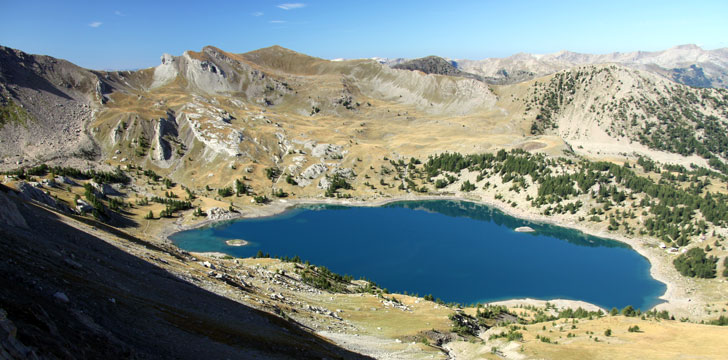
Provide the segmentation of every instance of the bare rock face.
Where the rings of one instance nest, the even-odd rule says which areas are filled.
[[[174,80],[178,76],[179,72],[176,58],[169,54],[164,53],[161,57],[161,64],[154,69],[154,73],[153,82],[150,88],[156,88],[165,85]]]
[[[227,73],[215,64],[206,60],[201,60],[192,56],[190,52],[185,52],[182,57],[185,67],[185,76],[192,85],[201,90],[208,93],[218,93],[235,91],[236,87],[228,81],[228,77]]]
[[[321,178],[317,186],[320,189],[328,189],[332,183],[330,176],[339,176],[347,180],[351,180],[356,177],[356,173],[350,168],[345,168],[335,167],[328,172],[331,174]]]
[[[172,148],[167,138],[175,139],[178,135],[178,126],[173,114],[169,113],[167,118],[159,118],[156,123],[154,137],[152,142],[153,156],[156,165],[166,169],[171,166],[174,155]]]
[[[393,69],[374,62],[364,64],[352,70],[348,78],[357,83],[362,94],[370,97],[417,107],[420,110],[432,114],[462,115],[485,109],[492,108],[498,99],[486,83],[468,78],[445,76]]]
[[[215,154],[219,154],[230,157],[235,157],[241,155],[240,144],[244,139],[244,134],[239,130],[234,127],[212,108],[199,103],[188,103],[183,108],[178,111],[177,120],[180,128],[187,126],[192,133],[195,139],[204,144],[207,149]]]

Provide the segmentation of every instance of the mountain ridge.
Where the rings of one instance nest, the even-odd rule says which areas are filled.
[[[448,59],[458,70],[483,77],[493,77],[498,78],[501,72],[531,74],[530,76],[520,76],[504,82],[511,83],[546,75],[578,65],[608,63],[617,63],[655,73],[682,84],[700,87],[717,87],[728,88],[728,48],[705,50],[694,44],[686,44],[659,51],[647,51],[615,52],[603,54],[593,54],[574,52],[566,50],[544,54],[534,54],[522,52],[506,57],[496,57],[477,60],[471,59]],[[378,62],[392,66],[413,60],[400,58],[391,59],[383,58],[375,58]],[[692,69],[699,69],[699,74],[684,76]]]
[[[214,155],[278,164],[286,155],[281,144],[292,140],[285,131],[272,129],[261,132],[244,123],[256,118],[266,118],[265,110],[296,119],[316,118],[376,120],[386,134],[390,123],[381,121],[396,109],[395,118],[405,115],[407,119],[426,119],[436,124],[441,116],[465,119],[474,126],[483,121],[497,128],[494,133],[506,132],[520,135],[549,135],[573,143],[584,137],[595,136],[608,142],[603,147],[617,150],[623,138],[659,150],[691,157],[697,149],[707,160],[715,150],[701,150],[690,144],[691,152],[663,146],[638,126],[653,123],[650,112],[642,112],[642,121],[628,120],[621,115],[598,121],[575,137],[576,129],[566,132],[557,130],[564,120],[575,126],[573,119],[593,119],[594,115],[617,106],[606,100],[619,94],[619,102],[640,98],[648,102],[669,98],[672,91],[715,100],[707,109],[690,103],[688,111],[701,116],[697,124],[690,120],[679,120],[684,114],[670,114],[681,127],[704,126],[705,119],[722,118],[725,114],[715,107],[723,103],[721,93],[683,89],[663,90],[679,85],[671,80],[665,84],[653,76],[664,79],[666,74],[620,65],[624,70],[614,71],[609,65],[589,64],[568,68],[531,80],[535,73],[500,69],[493,78],[465,73],[448,60],[433,56],[399,64],[391,67],[372,60],[329,61],[275,46],[238,54],[227,52],[213,46],[206,46],[199,51],[187,51],[178,56],[163,54],[157,67],[137,71],[105,72],[86,70],[64,61],[45,57],[37,58],[48,63],[32,72],[18,65],[31,56],[5,49],[2,94],[38,121],[31,127],[9,123],[1,134],[3,157],[48,159],[65,146],[72,157],[100,159],[112,152],[125,159],[137,159],[187,177],[194,164],[184,162],[186,150],[201,151],[207,159]],[[583,95],[587,108],[567,108],[573,93],[563,93],[564,89],[539,87],[571,72],[590,74]],[[46,89],[16,81],[25,72],[47,77]],[[56,111],[48,113],[49,105],[38,106],[40,99],[59,108],[80,107],[89,115],[83,117]],[[86,145],[82,147],[56,128],[72,124]],[[38,129],[51,141],[33,145],[31,134]],[[633,83],[631,92],[621,91],[613,78],[618,73],[619,83]],[[695,161],[707,167],[705,159],[674,159],[682,164]],[[57,97],[64,91],[72,91],[65,106]],[[701,72],[694,67],[679,75],[688,77]],[[571,58],[582,56],[561,52],[552,57]],[[562,106],[548,105],[552,96],[557,96]],[[688,45],[679,51],[703,51]],[[726,125],[719,121],[709,129],[721,129]],[[594,101],[585,99],[594,95],[605,100]],[[652,152],[646,147],[639,147],[643,155]],[[602,72],[615,73],[607,77],[596,76]],[[199,166],[221,166],[209,161]],[[527,54],[516,54],[518,58],[534,58]],[[723,138],[712,132],[711,141]],[[151,146],[151,150],[137,149],[140,145]],[[74,76],[82,86],[72,86]],[[66,82],[63,74],[75,74]],[[44,76],[42,68],[52,69]],[[650,89],[638,84],[653,84]]]

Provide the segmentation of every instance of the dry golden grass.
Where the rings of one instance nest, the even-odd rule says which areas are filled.
[[[690,358],[713,359],[724,359],[728,351],[728,328],[724,327],[667,321],[642,320],[620,316],[612,317],[607,316],[602,319],[582,321],[575,325],[578,329],[571,329],[571,323],[563,324],[564,329],[562,333],[548,323],[546,332],[542,330],[542,324],[528,326],[529,331],[524,334],[524,353],[530,357],[552,359],[679,359]],[[558,344],[548,344],[536,339],[536,335],[549,337],[553,341],[558,341]],[[635,325],[640,327],[640,332],[628,332],[628,328]],[[606,329],[611,329],[612,335],[607,338],[604,333]],[[569,339],[565,337],[570,332],[577,336]],[[557,322],[559,328],[563,323]],[[598,342],[593,339],[598,338]]]

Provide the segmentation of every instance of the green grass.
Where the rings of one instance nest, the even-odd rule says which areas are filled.
[[[12,99],[5,99],[0,96],[0,128],[9,123],[17,123],[25,126],[28,121],[32,120],[31,116],[21,107],[13,102]]]

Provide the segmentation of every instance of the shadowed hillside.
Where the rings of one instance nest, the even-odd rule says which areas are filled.
[[[16,358],[70,358],[167,358],[184,359],[217,358],[364,358],[341,349],[285,320],[201,289],[185,280],[125,252],[94,235],[73,227],[73,221],[33,204],[17,201],[9,189],[2,187],[0,200],[3,210],[0,249],[7,261],[0,262],[0,310],[4,316],[0,320],[17,328],[17,333],[3,336],[2,349]],[[127,246],[169,251],[178,261],[187,262],[186,257],[176,249],[162,250],[155,246],[130,238]],[[146,255],[153,261],[155,255]]]

